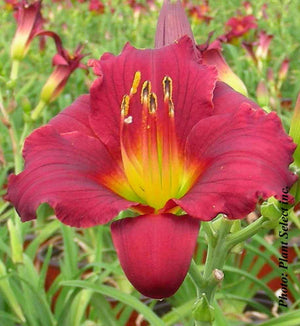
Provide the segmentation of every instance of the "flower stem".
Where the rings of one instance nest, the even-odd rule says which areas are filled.
[[[32,120],[36,120],[39,116],[46,104],[45,102],[41,100],[32,112],[31,115]]]
[[[206,293],[207,298],[210,304],[212,303],[215,291],[219,281],[214,277],[213,273],[215,269],[222,269],[226,259],[228,252],[224,247],[224,243],[225,239],[230,231],[231,225],[232,227],[232,222],[226,219],[223,219],[219,229],[217,233],[216,242],[214,242],[211,238],[208,242],[208,248],[206,261],[203,276],[205,286],[202,289],[202,293]]]
[[[189,275],[194,283],[196,287],[197,291],[197,295],[199,298],[200,294],[201,293],[198,293],[200,285],[201,286],[203,286],[204,281],[202,276],[199,270],[198,266],[195,262],[193,258],[192,260],[189,271]]]
[[[3,123],[7,129],[10,138],[14,159],[15,173],[21,172],[20,171],[22,167],[22,161],[19,148],[17,132],[13,122],[11,119],[2,102],[2,96],[0,93],[0,111],[3,117]]]
[[[18,77],[19,65],[20,61],[16,60],[13,60],[12,64],[10,77],[10,81],[14,82],[17,78]]]
[[[197,288],[197,300],[193,312],[195,320],[195,326],[211,326],[214,318],[214,306],[213,308],[214,297],[216,290],[223,278],[223,273],[220,271],[223,267],[229,251],[228,247],[224,248],[224,242],[230,231],[233,222],[223,218],[218,225],[217,231],[213,229],[212,222],[202,222],[202,228],[206,234],[208,246],[206,261],[204,268],[203,274],[200,274],[198,267],[193,260],[189,272]]]
[[[211,322],[199,321],[195,321],[195,326],[210,326],[213,324]]]
[[[239,243],[240,243],[248,239],[257,233],[258,231],[262,226],[264,222],[268,222],[268,220],[264,217],[260,217],[255,221],[251,223],[251,224],[239,231],[229,235],[226,240],[225,243],[226,248],[230,249]]]
[[[214,296],[218,286],[223,278],[223,274],[221,271],[225,263],[225,261],[231,249],[240,243],[248,239],[254,235],[263,227],[273,222],[268,220],[268,218],[262,216],[252,223],[244,228],[236,232],[232,229],[233,221],[223,218],[214,222],[202,222],[202,228],[206,235],[208,247],[206,261],[204,268],[203,274],[201,274],[197,266],[193,260],[189,272],[196,286],[198,299],[196,302],[196,307],[193,312],[195,319],[195,326],[205,326],[212,325],[214,316],[214,310],[213,306],[214,300]],[[205,297],[207,303],[202,299]]]
[[[29,132],[31,124],[29,123],[31,122],[25,122],[23,130],[21,135],[20,138],[19,144],[22,149],[25,139],[27,136]]]

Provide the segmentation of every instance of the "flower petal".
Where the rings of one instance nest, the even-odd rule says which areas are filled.
[[[218,81],[214,90],[213,100],[214,108],[214,115],[220,114],[233,113],[238,110],[243,103],[248,103],[252,108],[258,110],[262,109],[253,101],[247,97],[236,91],[226,84],[226,83]]]
[[[204,167],[202,173],[193,188],[182,198],[174,201],[179,205],[189,214],[202,220],[210,220],[220,213],[224,213],[231,219],[242,218],[253,210],[259,197],[267,198],[273,195],[281,197],[282,188],[289,187],[295,182],[296,177],[287,169],[292,161],[292,154],[295,147],[290,137],[286,136],[283,130],[279,119],[275,113],[266,114],[261,110],[254,110],[247,104],[243,104],[235,114],[213,116],[199,122],[192,131],[187,142],[187,155],[198,159]]]
[[[214,67],[209,67],[198,64],[196,60],[192,42],[188,37],[184,37],[176,43],[156,50],[139,50],[127,45],[119,57],[105,54],[98,63],[93,62],[98,74],[102,73],[100,77],[94,82],[91,88],[91,101],[92,113],[90,121],[95,132],[105,145],[112,151],[120,154],[120,120],[121,104],[125,95],[129,95],[133,87],[134,76],[140,71],[140,83],[136,83],[135,87],[136,93],[130,99],[128,115],[132,117],[131,125],[132,129],[131,139],[134,144],[142,126],[141,94],[143,82],[150,81],[152,86],[151,91],[156,94],[157,99],[158,113],[163,112],[164,104],[163,81],[166,76],[172,78],[172,99],[175,109],[175,117],[176,131],[179,139],[183,144],[191,129],[200,119],[211,114],[213,108],[212,101],[212,94],[216,79],[216,71]]]
[[[188,216],[178,216],[170,214],[162,214],[160,215],[145,215],[133,218],[127,218],[113,222],[111,226],[113,240],[122,267],[127,277],[137,290],[146,296],[158,299],[170,296],[174,294],[182,283],[187,273],[192,257],[196,242],[199,229],[199,221]]]
[[[53,207],[58,218],[65,224],[77,227],[88,227],[105,223],[115,217],[118,213],[134,204],[114,194],[103,185],[112,182],[119,182],[116,164],[101,142],[97,139],[78,132],[60,134],[51,126],[46,126],[38,129],[27,138],[24,149],[25,169],[20,175],[11,175],[9,179],[8,192],[6,198],[15,206],[23,221],[34,219],[36,210],[40,204],[45,202]]]
[[[55,66],[61,65],[66,66],[70,65],[69,64],[68,62],[61,54],[57,53],[57,55],[56,53],[52,59],[52,65]]]
[[[96,137],[96,136],[91,128],[89,123],[90,105],[90,95],[82,95],[75,100],[70,106],[65,109],[52,119],[50,120],[49,125],[53,126],[58,133],[65,133],[70,132],[77,131],[86,135]]]
[[[216,67],[218,72],[218,80],[226,83],[234,89],[244,95],[247,95],[247,88],[239,77],[234,73],[225,60],[221,53],[222,49],[220,42],[217,40],[212,43],[208,46],[197,46],[202,56],[203,64],[212,65]]]

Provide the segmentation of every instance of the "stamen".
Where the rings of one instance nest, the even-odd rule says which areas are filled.
[[[175,105],[172,98],[173,87],[171,77],[165,76],[161,82],[163,91],[162,98],[158,98],[158,93],[151,92],[152,88],[151,80],[141,81],[141,71],[136,71],[133,80],[130,92],[123,96],[121,107],[120,139],[122,159],[125,174],[128,180],[129,186],[139,199],[141,203],[153,207],[156,211],[162,208],[170,198],[179,198],[184,195],[197,177],[195,169],[191,166],[185,166],[181,151],[178,147],[174,117],[175,113]],[[140,94],[141,105],[137,103],[134,99],[135,94]],[[132,105],[141,106],[141,111],[134,109],[132,113],[130,107]],[[137,116],[132,115],[136,112]],[[135,122],[133,126],[133,118]],[[136,132],[135,128],[139,128]]]
[[[151,82],[149,81],[145,81],[143,84],[141,94],[141,104],[146,104],[148,103],[148,99],[151,92]]]
[[[175,109],[174,111],[174,105],[172,99],[169,99],[169,115],[170,117],[174,117],[174,113]]]
[[[139,71],[137,71],[134,76],[134,78],[130,92],[130,94],[131,96],[135,94],[136,94],[138,86],[139,86],[141,78],[141,72]]]
[[[133,120],[132,116],[128,116],[128,117],[124,119],[124,123],[129,124],[130,124],[134,121]]]
[[[165,76],[163,80],[163,88],[165,99],[169,99],[172,100],[172,80],[169,76]]]
[[[157,97],[155,93],[151,93],[149,99],[149,113],[155,113],[157,109]]]
[[[128,95],[124,95],[122,100],[121,107],[121,112],[122,116],[127,116],[129,112],[129,106],[130,96]]]

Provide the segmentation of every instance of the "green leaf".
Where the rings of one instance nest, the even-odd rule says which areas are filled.
[[[99,285],[92,283],[88,281],[65,281],[60,284],[65,286],[78,287],[94,290],[92,291],[111,297],[124,303],[132,307],[144,316],[147,321],[152,325],[159,326],[165,326],[164,322],[150,309],[144,304],[134,297],[130,295],[123,293],[116,289],[105,285]]]
[[[121,326],[126,325],[127,318],[123,323],[121,321],[124,311],[122,313],[120,317],[120,323],[118,319],[116,321],[115,312],[111,305],[111,302],[101,294],[99,293],[94,293],[91,300],[93,309],[91,312],[91,316],[94,316],[93,320],[101,320],[105,326]],[[118,303],[123,306],[122,307],[123,309],[124,305],[122,303]],[[126,307],[128,308],[132,311],[132,307]]]
[[[34,259],[36,252],[38,248],[42,243],[53,235],[59,228],[61,223],[57,220],[54,220],[44,225],[42,230],[41,231],[31,242],[28,246],[25,251],[28,256],[32,259]]]
[[[171,326],[173,325],[180,320],[184,320],[183,319],[191,314],[191,310],[196,299],[195,297],[194,299],[184,303],[182,305],[172,309],[172,311],[164,315],[164,316],[162,319],[165,323],[166,326]]]
[[[283,314],[278,317],[273,318],[266,322],[259,324],[259,326],[299,326],[300,324],[300,310],[296,310],[298,311],[294,311]]]
[[[227,321],[225,316],[224,315],[222,310],[218,304],[216,300],[215,300],[214,304],[215,312],[215,320],[213,324],[215,326],[230,326],[229,322]]]
[[[20,302],[26,311],[26,316],[31,317],[36,316],[30,320],[34,320],[34,325],[52,326],[57,325],[51,311],[50,307],[46,299],[45,293],[39,286],[40,282],[39,280],[39,276],[33,264],[33,263],[27,255],[24,255],[24,265],[19,265],[17,273],[13,274],[16,279],[22,282],[22,288],[20,289],[22,292],[21,302]],[[37,322],[40,321],[40,323]]]
[[[235,273],[241,276],[243,276],[250,280],[257,285],[258,285],[261,290],[264,290],[267,295],[275,302],[277,301],[277,297],[276,296],[270,288],[262,281],[256,278],[256,277],[249,273],[245,271],[238,268],[226,265],[225,265],[223,269],[223,270],[231,273]]]
[[[61,223],[61,228],[63,236],[64,248],[64,253],[63,262],[61,266],[63,274],[67,279],[71,279],[75,277],[76,274],[78,274],[78,264],[79,260],[78,251],[78,247],[74,241],[75,234],[74,229],[69,227],[62,224]]]
[[[25,322],[25,318],[22,310],[12,289],[8,279],[8,275],[5,266],[1,260],[0,261],[0,290],[6,299],[9,305],[21,322]]]
[[[14,263],[22,263],[23,261],[23,248],[19,230],[17,226],[13,221],[12,219],[9,219],[7,223],[8,228],[10,236],[10,241],[12,257],[11,257]]]
[[[14,326],[15,324],[20,322],[20,319],[15,317],[14,315],[7,313],[3,311],[0,311],[0,322],[3,318],[5,320],[14,322]],[[4,322],[3,325],[5,325]]]
[[[84,318],[87,307],[89,304],[93,291],[85,289],[84,289],[77,293],[69,309],[69,325],[76,326],[80,326],[83,319]]]

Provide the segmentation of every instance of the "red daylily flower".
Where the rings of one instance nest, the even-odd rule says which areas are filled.
[[[18,0],[4,0],[5,3],[4,8],[7,10],[12,10],[18,7]]]
[[[270,99],[269,91],[267,85],[265,81],[261,80],[258,84],[257,86],[256,93],[257,102],[262,106],[268,106]]]
[[[146,0],[146,2],[145,4],[141,2],[134,0],[127,0],[128,5],[130,6],[134,13],[134,17],[137,18],[139,17],[141,13],[146,13],[148,10],[153,11],[157,10],[156,5],[154,0]]]
[[[135,0],[128,0],[127,2],[131,8],[133,10],[134,14],[135,17],[139,17],[140,13],[142,12],[146,12],[146,6],[142,3],[138,2]]]
[[[72,55],[63,47],[62,42],[60,38],[56,33],[49,31],[42,31],[36,35],[49,36],[55,40],[57,51],[52,60],[52,65],[55,66],[54,70],[51,74],[43,88],[41,94],[41,99],[44,103],[48,103],[54,101],[60,94],[63,90],[72,72],[78,68],[87,69],[85,65],[80,62],[86,55],[82,54],[83,46],[79,44]]]
[[[242,81],[231,69],[222,55],[222,48],[220,40],[216,40],[209,45],[209,41],[205,44],[201,45],[197,47],[201,54],[203,64],[211,65],[215,66],[218,72],[218,79],[223,82],[227,84],[237,91],[247,96],[247,89]]]
[[[201,4],[195,5],[189,1],[183,1],[183,4],[186,8],[189,16],[190,16],[195,19],[196,22],[204,22],[207,24],[214,18],[210,16],[209,15],[210,9],[208,1],[204,0]]]
[[[11,45],[11,57],[15,60],[22,60],[26,54],[29,48],[30,44],[32,40],[42,29],[43,23],[43,19],[41,13],[41,1],[39,0],[30,4],[25,0],[21,0],[18,4],[14,6],[16,11],[15,16],[17,23],[17,29]]]
[[[269,50],[270,44],[274,36],[270,34],[268,34],[264,31],[260,31],[259,36],[258,46],[256,50],[256,57],[264,60],[267,59],[268,53],[269,55]]]
[[[290,61],[288,58],[285,58],[282,62],[279,69],[278,73],[278,77],[280,81],[284,81],[282,80],[286,79],[288,73]]]
[[[258,67],[260,69],[262,69],[263,63],[268,57],[270,44],[273,38],[273,35],[269,34],[268,34],[264,31],[260,31],[259,36],[258,34],[259,40],[256,42],[243,42],[242,45],[248,55]]]
[[[93,12],[97,14],[103,14],[105,10],[105,6],[104,5],[101,1],[97,0],[90,0],[89,5],[89,11]]]
[[[229,30],[227,33],[220,37],[220,39],[224,42],[233,43],[237,41],[237,39],[243,36],[249,32],[249,30],[257,28],[256,19],[253,15],[248,15],[246,16],[240,16],[232,17],[227,21],[225,25]]]
[[[253,11],[252,5],[250,1],[244,1],[242,4],[245,10],[247,15],[251,15]]]
[[[258,198],[281,195],[281,188],[294,184],[295,176],[288,169],[295,146],[283,130],[279,119],[275,113],[267,114],[247,98],[217,79],[216,67],[201,64],[195,43],[186,36],[174,43],[155,49],[138,50],[127,44],[120,55],[104,54],[100,60],[94,60],[90,63],[98,77],[94,82],[88,95],[83,95],[45,126],[36,130],[27,138],[24,147],[25,170],[18,175],[10,175],[7,198],[15,206],[23,221],[34,220],[36,208],[45,201],[54,208],[57,217],[65,224],[78,227],[88,227],[109,222],[121,211],[131,209],[142,216],[117,220],[111,226],[113,239],[122,267],[131,283],[142,293],[153,298],[167,297],[174,294],[183,281],[188,270],[198,234],[200,221],[209,221],[220,213],[226,214],[230,220],[242,218],[254,209]],[[171,34],[162,39],[172,39]]]

